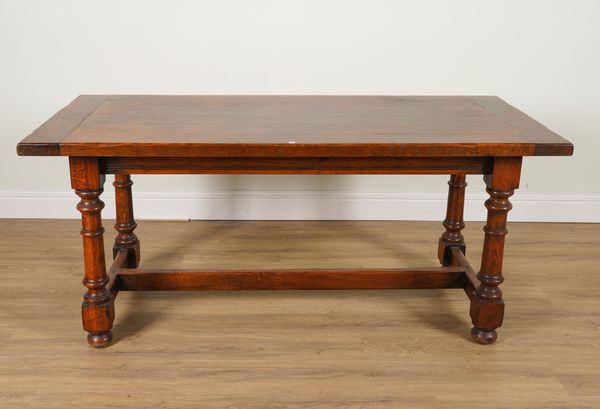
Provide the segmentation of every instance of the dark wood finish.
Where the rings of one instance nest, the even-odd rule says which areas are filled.
[[[555,141],[559,141],[554,137],[558,135],[551,132],[541,124],[519,110],[497,97],[481,96],[472,96],[473,100],[490,112],[493,112],[497,118],[510,124],[513,129],[523,135],[539,135],[545,142]],[[555,156],[572,155],[573,151],[573,145],[562,137],[558,137],[562,139],[562,143],[543,143],[535,144],[533,156]],[[502,156],[497,154],[493,156]]]
[[[150,157],[99,157],[102,172],[106,174],[117,174],[121,173],[136,174],[272,174],[432,174],[485,174],[491,171],[492,159],[488,157],[461,157],[439,158],[421,157],[411,158],[399,157],[363,158],[337,158],[333,157],[297,158],[226,158],[162,157],[158,158]]]
[[[351,270],[337,269],[303,270],[182,270],[164,269],[160,270],[128,269],[119,269],[117,273],[119,290],[139,291],[172,290],[200,290],[223,291],[246,290],[321,290],[366,289],[404,289],[459,288],[463,287],[464,267],[438,267],[436,268],[389,269],[365,269]]]
[[[116,218],[115,229],[118,233],[115,239],[113,250],[113,258],[122,250],[126,250],[128,254],[127,266],[133,268],[139,266],[140,256],[140,243],[134,231],[138,224],[134,221],[132,192],[131,187],[133,184],[129,174],[116,174],[113,184],[115,190]]]
[[[83,238],[84,258],[84,275],[83,284],[87,288],[82,305],[82,315],[83,327],[88,333],[88,341],[91,346],[102,347],[109,345],[112,339],[112,326],[114,319],[114,305],[111,293],[106,287],[111,282],[106,272],[103,237],[104,229],[102,225],[101,214],[104,204],[100,199],[105,179],[99,172],[97,158],[85,158],[71,157],[70,162],[70,170],[72,187],[80,198],[77,208],[82,214],[82,227],[81,234]]]
[[[60,155],[60,144],[63,139],[78,126],[108,98],[108,96],[93,96],[79,96],[70,104],[64,108],[22,140],[17,147],[17,151],[19,155],[28,156],[55,156]]]
[[[465,189],[467,185],[466,178],[464,174],[459,175],[453,174],[448,182],[449,188],[447,203],[447,210],[446,217],[442,224],[446,230],[439,239],[438,248],[438,257],[441,264],[446,266],[451,264],[452,256],[451,251],[453,247],[459,247],[464,254],[466,251],[466,246],[464,242],[464,238],[461,232],[465,226],[463,217],[464,207]]]
[[[573,145],[497,97],[264,96],[80,96],[16,146],[19,155],[62,155],[70,157],[71,183],[80,199],[77,207],[82,215],[85,274],[83,282],[87,288],[82,307],[83,324],[91,346],[102,347],[111,343],[115,296],[122,290],[243,290],[301,289],[463,288],[470,300],[473,340],[485,344],[494,342],[503,320],[504,304],[499,286],[503,282],[502,265],[507,215],[511,207],[509,199],[519,184],[522,157],[532,155],[572,155]],[[446,174],[450,175],[445,231],[439,240],[438,257],[443,267],[427,269],[199,270],[146,270],[137,268],[140,260],[139,241],[136,235],[130,174]],[[465,257],[463,210],[467,174],[483,174],[489,198],[485,203],[488,211],[481,267],[477,275]],[[104,258],[101,196],[105,174],[115,174],[117,216],[113,263],[107,274]]]
[[[485,236],[480,270],[477,277],[481,283],[475,290],[476,297],[472,299],[470,312],[474,327],[472,333],[474,339],[478,342],[485,344],[493,343],[497,338],[496,329],[502,325],[504,313],[504,302],[502,298],[502,292],[499,286],[504,280],[502,273],[502,267],[505,236],[507,232],[506,224],[508,212],[513,208],[509,198],[519,186],[522,157],[500,157],[495,159],[492,173],[484,176],[489,196],[485,203],[488,213],[486,225],[484,228]]]
[[[572,155],[572,144],[496,97],[442,96],[413,97],[381,96],[81,96],[44,125],[44,132],[36,131],[20,144],[17,150],[22,155],[110,156],[201,157],[397,157]],[[51,152],[47,147],[36,150],[36,145],[52,143]],[[73,129],[73,116],[81,121]]]
[[[464,269],[465,273],[464,290],[466,294],[471,302],[475,296],[475,291],[479,286],[481,284],[474,269],[472,267],[466,258],[465,255],[459,247],[452,247],[451,252],[452,258],[451,265],[461,267]]]
[[[113,262],[107,273],[109,281],[106,287],[111,293],[114,300],[118,292],[118,288],[116,284],[116,277],[118,270],[123,268],[127,268],[130,259],[129,257],[129,253],[127,249],[121,249],[115,254]]]

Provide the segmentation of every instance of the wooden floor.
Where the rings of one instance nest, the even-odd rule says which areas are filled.
[[[600,408],[600,225],[570,224],[510,224],[506,252],[504,293],[507,304],[506,323],[500,330],[498,342],[490,347],[470,342],[467,298],[462,290],[420,290],[214,293],[120,293],[116,301],[115,344],[101,351],[88,347],[80,322],[82,263],[78,221],[0,220],[0,408],[258,408],[512,408]],[[438,265],[435,256],[440,223],[416,222],[141,222],[138,231],[142,241],[142,265],[149,267],[386,267]],[[477,267],[483,235],[481,223],[467,223],[468,259]]]

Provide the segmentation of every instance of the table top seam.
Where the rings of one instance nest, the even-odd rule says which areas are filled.
[[[103,105],[113,96],[111,95],[105,95],[105,99],[92,110],[81,120],[65,135],[58,141],[59,149],[59,153],[62,154],[62,145],[65,140],[82,124]]]

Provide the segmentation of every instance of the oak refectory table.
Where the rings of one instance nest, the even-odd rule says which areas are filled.
[[[88,333],[88,342],[95,347],[105,347],[111,343],[115,296],[121,291],[182,290],[383,289],[418,288],[463,288],[470,301],[473,340],[485,344],[494,343],[503,320],[504,304],[499,286],[503,282],[502,267],[507,214],[512,208],[509,198],[519,186],[522,157],[527,156],[561,156],[573,154],[572,144],[497,97],[489,96],[398,97],[394,96],[122,96],[87,95],[78,97],[19,143],[17,149],[19,155],[69,157],[71,185],[80,199],[77,208],[82,216],[85,291],[82,307],[83,327]],[[438,247],[439,268],[348,269],[185,270],[179,269],[150,270],[139,268],[140,243],[134,232],[135,226],[130,174],[450,174],[447,211]],[[465,257],[463,210],[467,174],[482,174],[490,197],[484,202],[488,212],[480,268],[476,272]],[[104,204],[100,199],[106,174],[114,174],[117,207],[112,265],[106,269],[101,214]]]

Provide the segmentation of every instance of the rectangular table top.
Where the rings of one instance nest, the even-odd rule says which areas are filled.
[[[398,157],[571,155],[574,149],[571,143],[497,97],[491,96],[214,96],[84,95],[78,97],[19,143],[17,149],[19,155],[47,156],[208,157]]]

